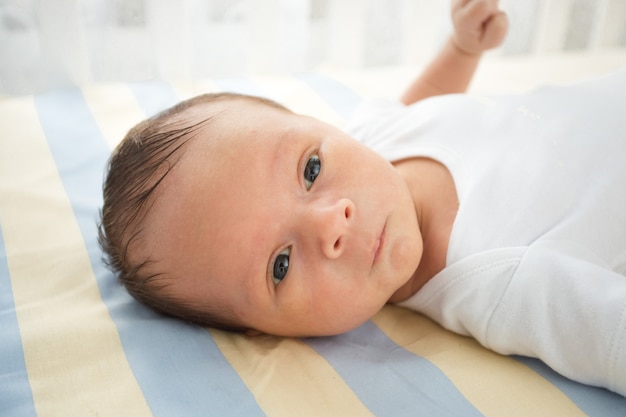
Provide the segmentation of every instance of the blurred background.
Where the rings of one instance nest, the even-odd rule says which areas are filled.
[[[420,64],[429,58],[450,33],[449,0],[0,0],[0,95],[28,94],[71,85],[84,85],[95,82],[133,81],[156,79],[191,81],[203,78],[255,74],[299,73],[327,68],[358,69]],[[511,30],[505,44],[490,54],[504,57],[528,55],[540,57],[556,53],[626,47],[626,0],[500,0],[501,7],[509,14]]]

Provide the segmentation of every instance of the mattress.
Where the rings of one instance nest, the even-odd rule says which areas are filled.
[[[386,306],[374,318],[352,331],[335,337],[295,339],[266,336],[253,337],[201,327],[155,313],[133,300],[105,265],[96,239],[105,163],[111,151],[132,125],[181,99],[204,92],[227,90],[270,97],[295,110],[341,126],[361,99],[372,94],[393,96],[416,73],[413,67],[351,72],[327,70],[300,74],[207,79],[191,83],[156,81],[98,84],[0,100],[0,415],[5,416],[266,416],[588,416],[626,416],[626,400],[619,395],[563,378],[537,359],[499,355],[484,348],[472,339],[453,334],[421,315],[396,306]],[[567,82],[626,65],[626,54],[613,52],[596,59],[584,71],[577,63],[592,62],[589,56],[485,62],[471,93],[521,91],[542,83]]]

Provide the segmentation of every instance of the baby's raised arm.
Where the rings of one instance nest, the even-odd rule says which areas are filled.
[[[424,71],[408,88],[401,97],[401,101],[408,105],[425,98],[437,95],[453,93],[461,93],[466,91],[484,51],[499,46],[505,38],[508,28],[508,20],[506,14],[498,9],[498,0],[452,0],[451,16],[454,27],[454,31],[442,49]]]

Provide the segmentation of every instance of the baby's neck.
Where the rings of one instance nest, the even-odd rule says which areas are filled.
[[[423,254],[419,265],[412,277],[399,289],[392,296],[389,301],[394,302],[402,301],[413,295],[446,266],[448,247],[453,224],[458,210],[459,202],[453,178],[447,168],[434,160],[425,158],[415,158],[395,163],[394,165],[406,182],[411,193],[415,207],[423,242]]]

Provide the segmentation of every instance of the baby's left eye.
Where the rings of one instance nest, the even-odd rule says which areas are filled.
[[[304,178],[307,191],[312,187],[313,183],[316,179],[321,171],[321,162],[318,155],[312,155],[308,160],[305,166],[304,173]]]

